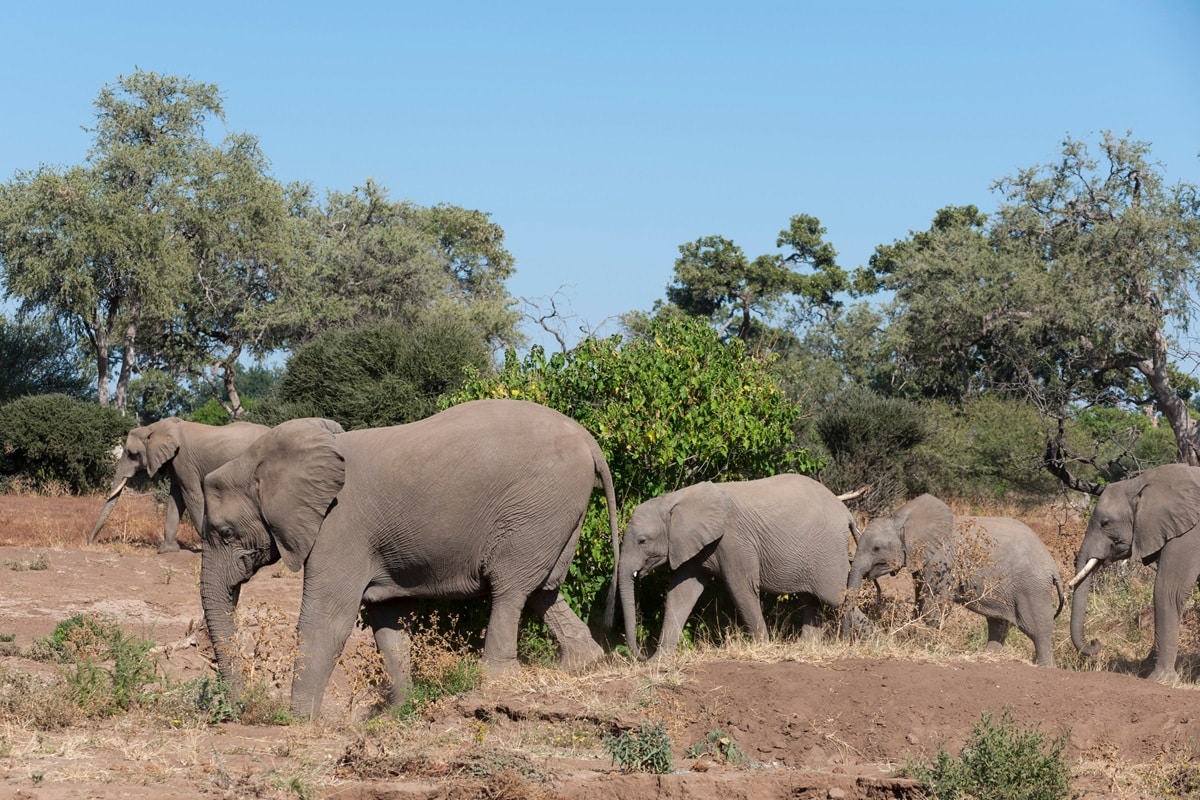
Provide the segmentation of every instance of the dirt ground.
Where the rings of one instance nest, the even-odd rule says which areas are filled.
[[[328,797],[352,800],[450,798],[852,798],[920,797],[912,781],[893,776],[907,761],[931,759],[942,745],[955,753],[985,710],[998,717],[1006,709],[1020,725],[1034,725],[1049,738],[1065,735],[1075,790],[1085,798],[1165,796],[1145,777],[1194,760],[1200,733],[1200,694],[1192,685],[1169,687],[1124,674],[1034,668],[1023,650],[1010,646],[997,655],[969,654],[944,661],[861,657],[816,644],[771,647],[719,657],[687,658],[666,668],[611,662],[570,677],[544,668],[488,680],[480,690],[443,702],[416,726],[365,722],[345,672],[335,677],[322,722],[285,725],[189,725],[139,714],[42,731],[12,722],[0,725],[0,797],[39,798]],[[162,519],[150,496],[125,497],[98,544],[84,545],[87,524],[100,509],[100,498],[0,497],[0,634],[13,637],[0,669],[44,674],[56,667],[26,657],[31,645],[67,617],[86,612],[108,615],[129,631],[156,641],[162,671],[181,682],[213,674],[197,586],[200,553],[155,554]],[[668,775],[620,774],[600,743],[606,733],[636,728],[644,721],[662,721],[671,737],[675,772]],[[302,577],[272,566],[245,586],[241,607],[275,607],[294,620]],[[739,769],[686,752],[719,730],[749,757]],[[194,546],[194,531],[180,537]]]

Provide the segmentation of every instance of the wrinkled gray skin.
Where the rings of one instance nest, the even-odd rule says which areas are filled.
[[[839,499],[819,482],[804,476],[787,474],[759,480],[716,484],[704,482],[645,501],[634,510],[616,558],[619,565],[613,589],[619,593],[629,649],[636,659],[642,657],[637,641],[635,583],[639,576],[665,564],[672,570],[667,592],[663,625],[654,659],[674,653],[687,619],[710,577],[719,577],[728,590],[740,620],[756,640],[767,640],[768,633],[761,606],[760,593],[807,595],[811,602],[805,609],[802,622],[805,636],[819,635],[819,605],[839,609],[847,580],[850,536],[855,533],[852,515]]]
[[[482,400],[462,404],[421,421],[398,426],[333,434],[320,420],[296,420],[279,425],[205,480],[207,511],[200,582],[202,601],[221,676],[238,693],[240,686],[233,653],[234,615],[241,585],[259,569],[281,559],[293,572],[304,568],[298,651],[291,693],[291,711],[298,716],[317,716],[332,669],[364,605],[392,684],[391,702],[402,703],[410,687],[408,630],[417,600],[489,597],[492,602],[482,655],[488,673],[517,668],[517,626],[526,603],[542,618],[559,645],[560,663],[570,668],[598,659],[604,652],[560,595],[598,475],[609,508],[611,534],[616,545],[616,506],[609,469],[593,437],[575,421],[547,407],[515,400]]]
[[[1147,665],[1154,664],[1149,679],[1165,681],[1175,677],[1181,616],[1200,575],[1200,469],[1182,464],[1170,464],[1150,469],[1136,477],[1111,484],[1104,489],[1091,516],[1076,559],[1077,574],[1070,584],[1075,587],[1072,599],[1071,628],[1072,643],[1084,654],[1094,655],[1100,644],[1095,640],[1085,645],[1084,634],[1087,601],[1096,569],[1113,562],[1129,558],[1147,564],[1158,562],[1153,597],[1155,624],[1154,646],[1147,658]]]
[[[113,481],[106,502],[88,538],[89,545],[94,542],[130,479],[140,474],[152,477],[165,469],[170,481],[170,500],[167,504],[163,541],[159,548],[160,553],[178,551],[177,532],[182,514],[186,510],[197,530],[202,531],[204,512],[202,481],[205,475],[238,455],[252,442],[271,429],[266,426],[237,421],[225,426],[211,426],[171,417],[130,431],[116,465]]]
[[[918,612],[927,623],[939,627],[953,602],[987,618],[989,650],[1000,648],[1013,624],[1034,642],[1036,665],[1054,667],[1052,640],[1054,621],[1064,604],[1062,581],[1056,562],[1034,531],[1019,521],[1004,517],[954,516],[948,505],[927,493],[903,505],[892,514],[872,520],[859,538],[847,585],[852,597],[857,594],[863,580],[894,574],[907,565],[913,576]]]

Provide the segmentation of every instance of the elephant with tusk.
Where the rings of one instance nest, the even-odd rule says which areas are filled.
[[[1200,575],[1200,468],[1177,463],[1155,467],[1134,477],[1110,484],[1103,490],[1091,516],[1075,562],[1077,573],[1068,584],[1074,589],[1070,626],[1073,645],[1084,655],[1094,655],[1099,649],[1099,641],[1085,642],[1084,631],[1088,598],[1097,570],[1115,561],[1131,559],[1147,564],[1157,563],[1153,600],[1155,627],[1153,648],[1146,661],[1153,666],[1149,676],[1153,680],[1170,680],[1176,673],[1175,664],[1178,650],[1180,619]]]
[[[186,510],[198,532],[202,529],[204,510],[202,482],[205,475],[233,458],[271,428],[246,422],[234,422],[224,426],[212,426],[171,417],[130,431],[117,459],[113,482],[99,516],[86,541],[93,544],[130,480],[140,474],[152,477],[165,469],[170,481],[170,499],[167,504],[163,541],[159,548],[160,553],[178,551],[177,532],[182,514]]]

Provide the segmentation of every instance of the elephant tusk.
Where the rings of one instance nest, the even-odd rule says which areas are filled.
[[[1101,562],[1099,558],[1091,558],[1088,561],[1075,577],[1072,578],[1067,584],[1069,588],[1073,589],[1089,575]]]
[[[117,485],[106,499],[106,502],[110,502],[119,496],[123,491],[128,481],[128,478],[123,478],[118,486]]]

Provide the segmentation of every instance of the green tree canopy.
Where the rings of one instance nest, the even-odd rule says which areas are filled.
[[[254,411],[254,419],[273,424],[298,416],[315,416],[333,419],[348,430],[413,422],[436,413],[442,395],[457,390],[467,380],[468,370],[477,375],[489,369],[489,352],[465,311],[454,313],[426,313],[355,328],[328,330],[290,356],[273,398]]]
[[[706,236],[680,246],[672,282],[667,288],[667,300],[688,315],[713,319],[723,337],[736,324],[736,336],[744,341],[751,336],[755,318],[769,318],[786,297],[795,297],[807,305],[835,306],[834,294],[846,288],[847,275],[836,263],[836,251],[823,238],[825,231],[817,218],[807,215],[796,215],[791,218],[788,228],[780,232],[775,245],[787,252],[761,255],[751,261],[739,246],[722,236]],[[809,273],[799,272],[797,267],[808,267]]]
[[[278,225],[286,213],[282,192],[266,174],[266,164],[252,136],[234,135],[218,146],[205,137],[208,118],[225,119],[217,85],[140,70],[102,89],[95,102],[94,142],[84,165],[61,169],[47,166],[20,172],[0,189],[0,261],[6,294],[20,299],[23,308],[56,314],[87,342],[97,365],[97,397],[107,405],[113,364],[118,365],[113,403],[124,411],[130,382],[136,371],[170,360],[199,377],[212,364],[223,370],[226,390],[233,389],[231,363],[243,349],[271,345],[253,338],[260,329],[238,330],[227,307],[256,292],[255,282],[271,282],[270,272],[291,259],[277,247]]]
[[[1030,399],[1050,422],[1046,464],[1070,486],[1095,491],[1096,484],[1078,480],[1069,467],[1076,455],[1068,438],[1066,421],[1083,408],[1094,406],[1153,407],[1175,431],[1180,461],[1199,464],[1200,432],[1187,412],[1172,354],[1173,336],[1188,331],[1200,269],[1200,195],[1193,184],[1168,184],[1146,143],[1105,133],[1094,156],[1085,142],[1067,138],[1059,162],[1024,169],[994,184],[1004,199],[996,213],[986,220],[974,207],[949,207],[939,212],[930,230],[878,249],[869,266],[855,274],[854,283],[861,293],[884,288],[894,293],[875,363],[891,363],[890,385],[918,395],[963,400],[992,391]]]
[[[85,396],[88,386],[85,369],[75,341],[52,319],[44,317],[10,320],[0,315],[0,362],[3,366],[0,376],[0,403],[5,403],[26,395],[63,394],[78,398]]]
[[[349,193],[330,192],[323,204],[297,194],[295,212],[306,221],[307,248],[314,254],[309,272],[292,290],[287,304],[276,311],[289,327],[291,341],[301,345],[327,330],[391,321],[430,311],[451,314],[455,308],[466,310],[481,339],[494,348],[522,344],[517,325],[518,317],[504,283],[514,272],[514,259],[504,246],[504,231],[484,213],[446,204],[429,207],[389,199],[384,188],[369,180]]]

